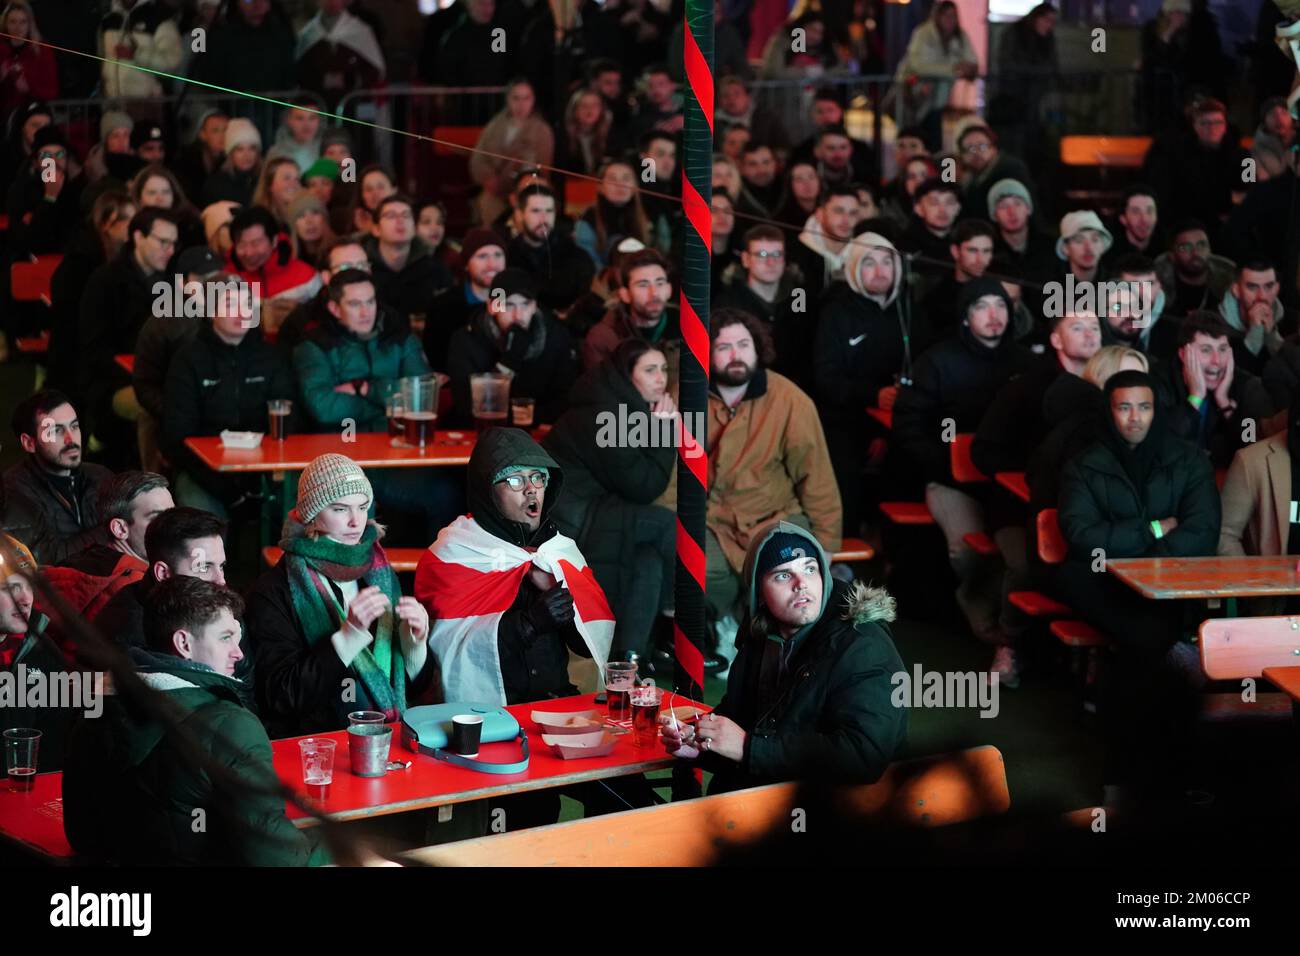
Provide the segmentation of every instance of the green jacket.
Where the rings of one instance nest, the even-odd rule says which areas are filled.
[[[384,324],[391,319],[381,314],[377,321],[377,334],[366,340],[359,339],[332,319],[294,349],[293,364],[309,419],[320,430],[337,430],[345,419],[353,419],[359,432],[386,431],[386,398],[397,378],[429,373],[430,369],[420,342],[397,320],[391,332]],[[368,383],[367,395],[336,393],[335,386],[361,381]]]
[[[705,753],[703,766],[715,772],[710,794],[780,781],[806,781],[827,784],[869,783],[878,780],[906,742],[907,711],[892,704],[893,675],[904,670],[887,625],[895,616],[894,600],[886,591],[857,582],[849,585],[831,579],[829,558],[810,532],[782,520],[756,534],[746,557],[743,580],[749,581],[749,609],[738,635],[739,652],[731,668],[726,694],[715,711],[744,727],[748,735],[741,764]],[[760,603],[752,569],[763,544],[778,530],[806,537],[821,562],[824,598],[819,618],[792,636],[788,665],[778,684],[773,705],[759,707],[759,672],[766,642],[787,643],[777,635],[757,637],[749,628]]]
[[[286,818],[283,799],[276,793],[218,792],[205,772],[189,764],[163,724],[146,713],[135,701],[110,693],[100,719],[82,719],[72,728],[65,759],[63,790],[65,830],[72,846],[80,853],[129,865],[231,865],[300,866],[327,863],[323,848]],[[134,651],[140,677],[175,709],[179,722],[213,759],[247,781],[277,786],[270,741],[259,720],[241,704],[235,680],[191,661]]]

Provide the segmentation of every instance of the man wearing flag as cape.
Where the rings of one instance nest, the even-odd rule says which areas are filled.
[[[492,427],[480,436],[469,461],[467,495],[470,511],[443,529],[420,562],[415,577],[415,595],[428,610],[432,625],[429,647],[439,660],[446,700],[504,705],[577,694],[567,675],[568,651],[594,659],[603,679],[615,623],[603,592],[573,539],[559,533],[549,515],[564,485],[562,471],[555,461],[521,429]]]

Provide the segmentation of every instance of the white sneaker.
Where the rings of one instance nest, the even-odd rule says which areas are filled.
[[[715,632],[717,637],[717,654],[730,662],[734,661],[738,653],[738,649],[736,645],[736,638],[740,624],[732,615],[727,615],[719,620],[716,624]]]
[[[1010,689],[1016,689],[1020,683],[1020,673],[1014,649],[1009,645],[998,645],[990,670],[999,675],[999,684]]]

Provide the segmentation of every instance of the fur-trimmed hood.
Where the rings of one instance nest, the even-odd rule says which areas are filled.
[[[883,588],[870,586],[861,581],[854,581],[850,586],[841,616],[843,620],[855,625],[876,622],[892,622],[896,620],[896,600]]]

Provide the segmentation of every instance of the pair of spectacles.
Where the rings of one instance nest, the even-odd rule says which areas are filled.
[[[412,213],[408,210],[404,211],[397,211],[395,210],[386,212],[380,216],[381,220],[389,221],[396,220],[414,220]]]
[[[41,150],[37,155],[41,160],[50,159],[58,160],[66,158],[68,152],[62,148],[58,150]]]
[[[501,480],[497,483],[504,483],[513,491],[522,491],[529,483],[536,488],[545,488],[549,482],[549,475],[539,472],[535,472],[528,475],[515,473]]]
[[[152,239],[164,247],[174,247],[178,245],[178,239],[167,239],[155,234],[150,233],[148,238]]]
[[[753,257],[760,259],[783,259],[785,254],[782,250],[760,250],[749,253]]]
[[[961,149],[963,153],[974,154],[982,154],[986,152],[990,149],[990,144],[984,143],[977,143],[965,146]]]

